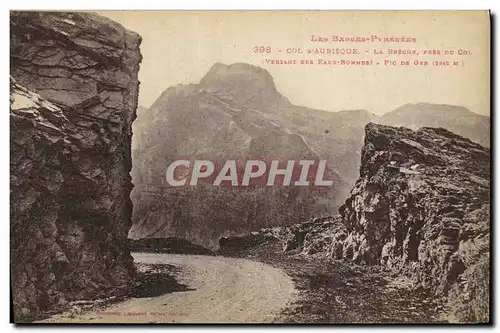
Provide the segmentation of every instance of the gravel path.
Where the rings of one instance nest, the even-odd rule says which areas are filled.
[[[147,253],[133,253],[135,262],[150,264],[168,264],[180,267],[181,271],[177,277],[178,282],[186,285],[189,290],[170,293],[155,297],[141,298],[133,298],[112,305],[102,310],[81,314],[76,316],[65,313],[51,317],[43,322],[60,323],[253,323],[262,323],[275,321],[284,308],[296,300],[296,293],[292,279],[281,270],[262,263],[246,259],[208,256]]]

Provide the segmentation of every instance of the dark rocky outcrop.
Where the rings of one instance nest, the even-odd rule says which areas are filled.
[[[464,138],[443,129],[426,128],[416,131],[400,128],[369,124],[366,129],[365,143],[362,154],[362,164],[360,170],[360,177],[345,204],[339,210],[349,234],[346,240],[343,257],[350,258],[356,262],[379,263],[394,267],[403,267],[411,263],[429,263],[438,257],[431,252],[456,252],[460,243],[481,236],[488,236],[490,176],[489,170],[490,156],[489,150]],[[443,261],[448,261],[449,256],[444,255],[438,266],[446,266]],[[445,277],[434,273],[434,277]],[[433,265],[422,265],[428,268]],[[448,274],[442,270],[441,274]]]
[[[302,223],[287,226],[268,228],[264,228],[246,235],[222,237],[219,240],[219,245],[218,254],[228,256],[244,256],[263,252],[261,251],[270,245],[279,244],[279,251],[293,255],[303,255],[308,257],[315,256],[319,258],[328,257],[336,257],[338,252],[342,252],[343,241],[346,237],[346,230],[339,216],[330,217],[313,218]]]
[[[123,294],[129,291],[134,270],[126,239],[131,223],[132,204],[129,196],[132,186],[130,174],[131,166],[131,128],[137,106],[138,84],[137,75],[141,58],[139,50],[140,36],[105,18],[90,13],[40,12],[12,12],[10,21],[11,37],[10,59],[11,63],[11,159],[10,163],[11,203],[11,271],[15,321],[32,320],[43,313],[64,309],[71,300],[100,297],[112,294]]]
[[[349,197],[339,211],[347,230],[347,236],[343,244],[342,257],[359,263],[383,265],[412,277],[416,284],[431,289],[438,295],[447,295],[451,291],[456,290],[469,301],[482,297],[481,304],[487,304],[488,282],[485,278],[478,280],[473,275],[489,271],[490,179],[490,150],[441,128],[423,128],[417,131],[408,129],[369,124],[366,128],[365,142],[362,153],[360,176]],[[474,313],[469,318],[473,320],[484,319],[487,313]],[[481,291],[472,291],[479,283],[483,287]]]

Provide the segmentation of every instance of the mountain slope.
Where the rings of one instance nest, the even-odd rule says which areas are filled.
[[[209,247],[216,247],[218,238],[226,232],[239,233],[267,226],[297,222],[314,214],[322,214],[335,211],[348,191],[349,185],[328,163],[325,178],[335,182],[328,190],[319,191],[311,187],[296,188],[279,186],[268,187],[258,186],[232,188],[200,184],[196,187],[174,188],[166,186],[165,171],[168,165],[178,159],[196,160],[207,159],[220,166],[227,160],[236,160],[238,170],[243,170],[246,161],[253,159],[266,161],[311,160],[329,159],[317,153],[315,148],[320,146],[306,138],[306,132],[291,129],[297,126],[283,116],[293,106],[277,92],[271,76],[264,70],[244,64],[227,65],[216,64],[198,84],[180,85],[167,89],[145,114],[133,126],[138,135],[133,153],[134,159],[133,179],[136,186],[133,192],[135,223],[130,232],[130,237],[162,237],[173,236],[189,239]],[[329,112],[317,111],[328,116]]]
[[[265,70],[251,65],[238,63],[230,65],[216,63],[198,84],[176,85],[165,90],[155,103],[134,122],[133,179],[136,187],[133,192],[134,208],[134,225],[130,233],[130,237],[186,237],[192,241],[210,247],[221,234],[245,232],[259,227],[294,223],[314,215],[335,214],[358,177],[365,125],[370,122],[392,123],[398,126],[408,124],[412,126],[428,125],[446,128],[459,128],[462,135],[473,138],[478,134],[490,133],[488,119],[459,107],[419,104],[415,107],[406,106],[380,117],[365,110],[348,110],[331,112],[293,105],[279,93],[270,74]],[[238,189],[238,195],[229,195],[227,188],[201,187],[197,190],[185,189],[181,200],[180,191],[165,188],[165,170],[170,163],[178,159],[208,159],[220,164],[227,159],[236,159],[240,170],[247,159],[323,159],[327,161],[329,178],[335,181],[330,190],[319,195],[306,189],[284,193],[282,188],[264,189]],[[206,195],[215,199],[209,204],[199,202],[206,200]],[[276,196],[280,199],[271,204],[266,198]],[[267,202],[271,208],[255,210]],[[434,109],[438,116],[429,116]]]
[[[466,137],[480,144],[485,147],[489,147],[490,143],[490,118],[475,113],[463,107],[450,105],[444,105],[424,103],[407,104],[400,107],[391,112],[385,114],[380,118],[380,123],[392,126],[402,126],[416,130],[422,127],[441,127],[459,135]]]

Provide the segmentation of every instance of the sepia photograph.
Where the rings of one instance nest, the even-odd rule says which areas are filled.
[[[76,11],[12,10],[10,16],[10,275],[11,321],[16,324],[361,324],[491,324],[491,169],[490,12],[486,10],[452,11],[356,11],[310,10],[226,11],[120,10]]]

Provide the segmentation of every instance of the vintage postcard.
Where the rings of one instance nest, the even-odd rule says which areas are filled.
[[[141,323],[145,324],[200,323],[389,324],[490,323],[490,198],[491,194],[490,107],[490,12],[468,11],[10,11],[10,206],[12,319],[16,323]]]

